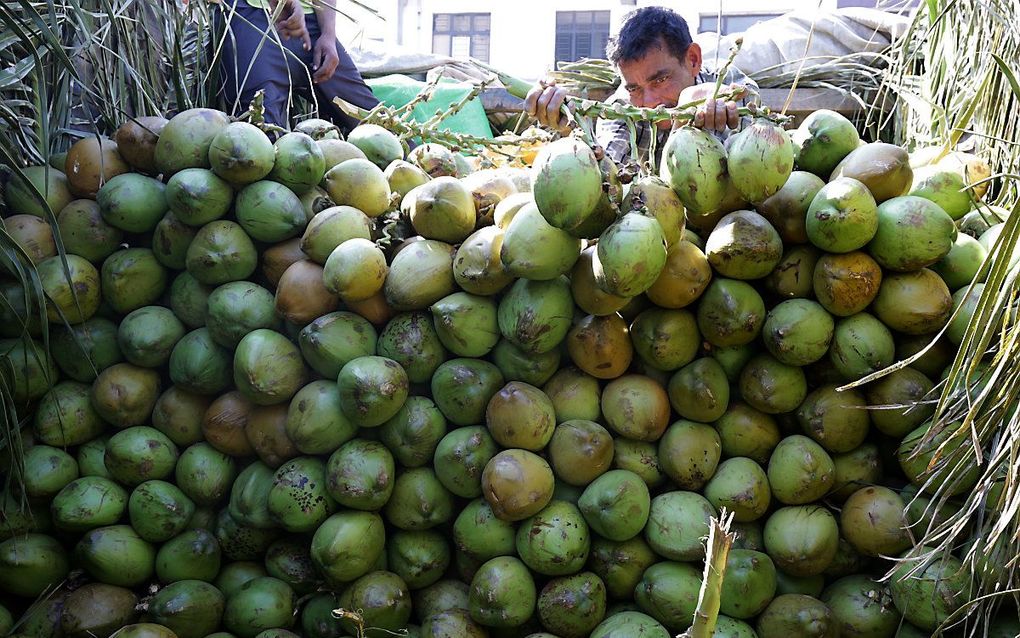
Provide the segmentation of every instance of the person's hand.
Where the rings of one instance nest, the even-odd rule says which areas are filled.
[[[273,15],[277,16],[274,24],[275,28],[283,40],[287,40],[293,37],[299,38],[302,42],[302,48],[307,51],[311,49],[311,39],[305,21],[304,11],[299,0],[270,0],[270,5]]]
[[[550,128],[564,135],[570,133],[570,125],[565,115],[561,113],[561,108],[567,96],[566,90],[557,86],[554,81],[541,81],[527,93],[524,103],[524,110],[531,116],[536,118],[540,125]]]
[[[317,39],[314,48],[312,58],[313,82],[320,83],[329,80],[333,75],[339,63],[336,37],[331,35],[323,35]]]
[[[746,92],[746,88],[736,84],[720,87],[720,94],[731,94],[730,99],[726,100],[721,99],[711,100],[712,96],[715,91],[715,83],[693,85],[683,90],[678,99],[678,104],[684,104],[704,99],[705,101],[696,108],[693,121],[694,126],[712,131],[722,131],[727,128],[734,129],[738,127],[740,119],[737,110],[737,100],[742,98]]]

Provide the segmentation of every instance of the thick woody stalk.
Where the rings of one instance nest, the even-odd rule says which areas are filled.
[[[723,579],[730,548],[735,540],[735,535],[729,531],[734,514],[723,509],[718,519],[711,519],[707,546],[707,551],[702,585],[692,627],[683,634],[683,638],[711,638],[714,634],[719,613]]]

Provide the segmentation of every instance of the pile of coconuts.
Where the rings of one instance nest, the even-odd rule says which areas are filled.
[[[132,120],[109,138],[91,137],[6,184],[4,229],[24,251],[4,253],[0,323],[4,383],[22,421],[23,470],[6,460],[0,471],[13,480],[0,498],[0,632],[37,637],[205,638],[388,636],[450,637],[667,638],[690,627],[699,594],[709,519],[725,508],[735,519],[716,637],[927,637],[973,595],[969,572],[955,555],[918,565],[926,549],[913,543],[949,513],[929,506],[928,485],[947,483],[960,495],[972,488],[978,472],[932,474],[929,461],[969,443],[946,435],[925,443],[934,405],[921,402],[945,374],[984,284],[972,283],[1003,228],[1006,211],[981,202],[988,165],[965,153],[908,152],[891,144],[863,142],[848,119],[820,110],[789,132],[762,118],[724,142],[689,126],[673,131],[658,172],[622,182],[614,164],[573,137],[543,146],[531,167],[475,170],[461,153],[431,142],[409,150],[381,126],[362,124],[343,140],[331,124],[312,119],[273,140],[257,127],[206,108]],[[987,629],[991,637],[1020,635],[1017,611],[1007,605]],[[843,386],[926,349],[912,364],[854,389]],[[20,283],[29,259],[48,302],[35,305]],[[903,557],[895,579],[880,580]]]

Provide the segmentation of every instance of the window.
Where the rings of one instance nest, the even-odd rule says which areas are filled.
[[[574,61],[584,58],[604,58],[606,46],[609,37],[610,11],[557,11],[556,16],[555,62]]]
[[[483,62],[489,63],[490,25],[490,13],[438,13],[433,15],[433,53],[459,58],[473,57]]]
[[[699,22],[698,32],[718,32],[722,35],[730,35],[744,32],[753,25],[783,15],[776,13],[757,13],[753,14],[723,14],[720,19],[719,14],[701,14]]]

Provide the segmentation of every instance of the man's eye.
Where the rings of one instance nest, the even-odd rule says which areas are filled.
[[[667,75],[662,77],[657,78],[652,82],[655,84],[660,85],[664,83],[669,79]]]

